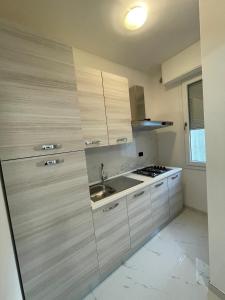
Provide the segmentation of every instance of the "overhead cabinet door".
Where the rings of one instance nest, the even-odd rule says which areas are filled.
[[[98,280],[98,265],[92,215],[91,211],[84,154],[81,150],[74,153],[48,156],[8,161],[2,163],[5,184],[10,215],[25,295],[27,300],[39,300],[43,299],[50,300],[69,300],[80,299]]]
[[[63,45],[40,38],[32,35],[5,29],[0,27],[0,157],[2,160],[42,155],[78,150],[82,149],[80,115],[74,79],[74,68],[72,64],[72,49]]]
[[[106,120],[105,105],[103,91],[102,78],[101,71],[93,69],[87,68],[81,67],[83,68],[76,68],[76,76],[78,95],[79,102],[81,115],[83,138],[84,136],[84,144],[87,148],[91,147],[102,146],[108,145],[108,137]]]
[[[109,140],[109,145],[131,142],[132,140],[131,116],[129,94],[128,80],[127,78],[104,72],[102,72],[104,93],[105,99],[106,113],[108,130]]]

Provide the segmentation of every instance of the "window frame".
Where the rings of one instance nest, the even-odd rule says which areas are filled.
[[[182,83],[182,95],[184,122],[184,129],[185,149],[185,153],[186,163],[187,167],[193,168],[200,169],[204,170],[206,167],[206,163],[204,162],[196,162],[191,160],[191,148],[190,131],[189,116],[188,97],[188,86],[191,84],[199,81],[202,80],[202,76],[200,75]]]

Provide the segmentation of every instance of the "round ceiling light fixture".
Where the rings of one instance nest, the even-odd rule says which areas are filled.
[[[132,30],[136,30],[143,26],[146,21],[148,13],[147,12],[147,7],[143,5],[137,5],[129,10],[126,15],[124,20],[124,24],[127,29]]]

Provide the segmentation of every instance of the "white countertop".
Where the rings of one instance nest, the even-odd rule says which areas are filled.
[[[117,200],[145,187],[150,185],[161,180],[170,176],[178,172],[182,171],[182,168],[169,167],[171,170],[163,174],[153,178],[136,174],[135,174],[131,172],[123,174],[118,175],[120,176],[124,176],[142,181],[144,181],[143,182],[135,186],[125,190],[112,195],[105,198],[96,202],[91,201],[91,205],[92,209],[93,210],[97,209],[101,207]]]

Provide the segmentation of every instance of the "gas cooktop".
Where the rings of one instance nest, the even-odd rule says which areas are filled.
[[[150,166],[140,169],[137,170],[133,172],[133,173],[146,176],[151,177],[155,177],[171,170],[171,169],[164,166]]]

